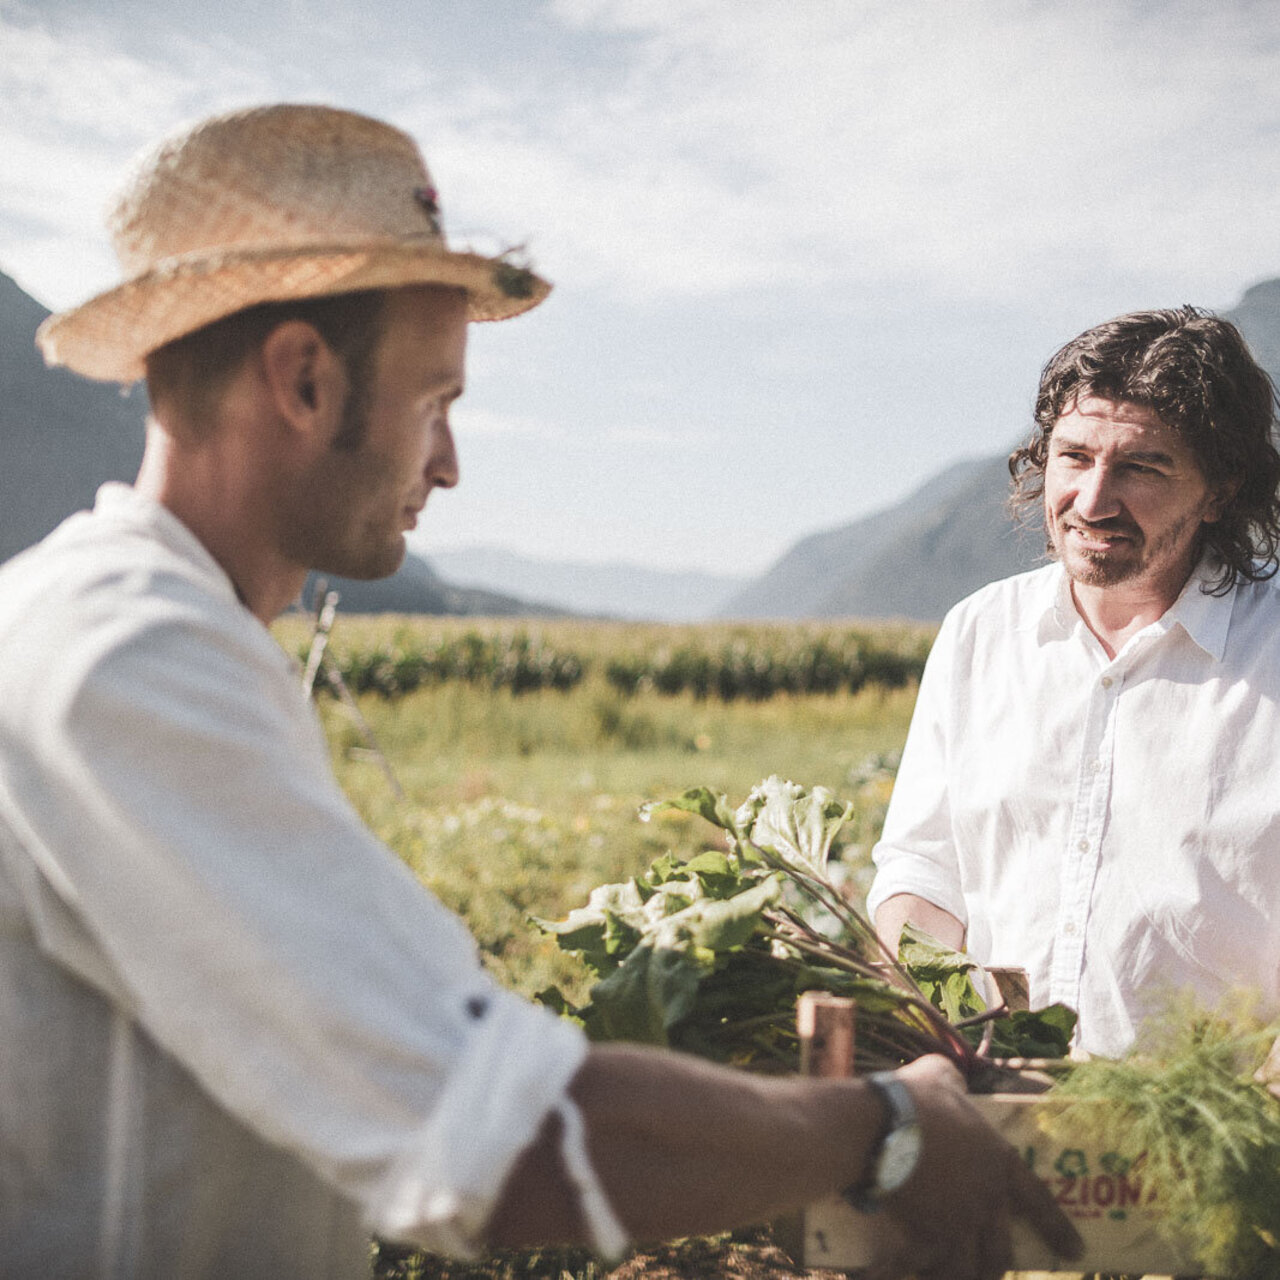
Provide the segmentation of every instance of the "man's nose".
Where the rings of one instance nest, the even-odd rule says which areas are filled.
[[[441,419],[436,425],[433,435],[432,448],[427,460],[426,475],[433,486],[443,488],[453,488],[459,481],[459,464],[455,441],[447,419]]]
[[[1078,479],[1072,505],[1081,517],[1090,521],[1104,520],[1119,514],[1121,506],[1115,477],[1111,469],[1103,465],[1095,465],[1082,474]]]

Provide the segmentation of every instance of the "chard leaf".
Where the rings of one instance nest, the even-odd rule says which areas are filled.
[[[671,1028],[686,1018],[697,1005],[700,982],[716,972],[719,957],[747,944],[763,923],[763,912],[778,900],[781,890],[778,876],[772,876],[728,899],[701,898],[669,915],[653,914],[640,941],[614,970],[592,989],[586,1027],[594,1038],[633,1040],[668,1046]],[[646,905],[648,909],[675,896],[658,894]]]
[[[550,921],[534,918],[533,923],[543,932],[556,936],[561,949],[580,953],[585,962],[599,974],[611,970],[620,962],[618,958],[638,943],[645,927],[645,902],[634,880],[600,886],[592,890],[586,905],[573,909],[564,921]]]
[[[737,859],[719,851],[706,851],[699,854],[684,865],[686,871],[696,876],[706,895],[715,898],[729,898],[760,880],[759,871],[744,875],[740,869]]]
[[[968,955],[953,950],[918,928],[907,925],[899,949],[899,958],[923,992],[954,1023],[984,1011],[987,1006],[973,984],[971,975],[981,968]],[[998,1057],[1037,1058],[1062,1058],[1068,1055],[1077,1017],[1074,1011],[1061,1003],[1035,1011],[1015,1011],[992,1022],[990,1053]],[[981,1039],[981,1028],[965,1029],[975,1043]]]
[[[771,876],[759,884],[727,899],[702,899],[676,914],[666,917],[654,931],[655,942],[659,947],[678,949],[690,946],[712,954],[733,949],[746,943],[763,924],[763,912],[781,897],[781,885],[777,876]]]
[[[991,1052],[996,1057],[1063,1058],[1068,1057],[1077,1019],[1076,1013],[1065,1005],[1058,1003],[1036,1011],[1017,1011],[993,1024]]]
[[[970,957],[947,946],[921,929],[908,924],[904,929],[899,945],[899,960],[908,971],[924,995],[953,1023],[984,1011],[988,1005],[975,988],[971,974],[980,967]]]
[[[642,930],[647,933],[659,922],[684,911],[705,896],[701,884],[695,879],[669,879],[659,885],[645,903],[643,913]]]
[[[589,1035],[595,1040],[626,1040],[666,1047],[670,1044],[669,1029],[688,1014],[693,1007],[704,970],[694,952],[660,949],[649,939],[633,950],[616,970],[593,988],[586,1024]]]
[[[900,962],[914,970],[918,968],[936,970],[939,974],[955,972],[968,972],[978,967],[976,962],[964,952],[956,951],[916,926],[908,923],[903,930],[899,945],[898,957]]]
[[[810,874],[823,878],[835,838],[854,813],[854,804],[839,801],[828,788],[815,787],[810,791],[773,775],[757,786],[736,816],[743,830],[749,830],[750,841],[761,849]]]
[[[736,836],[738,832],[733,811],[724,795],[704,786],[688,789],[673,799],[647,802],[640,806],[640,819],[647,822],[656,814],[672,810],[693,813]]]
[[[697,855],[682,865],[685,871],[696,874],[704,878],[709,877],[736,876],[736,872],[727,854],[719,851],[709,850]]]

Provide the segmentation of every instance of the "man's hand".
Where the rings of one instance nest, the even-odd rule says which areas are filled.
[[[922,1147],[918,1165],[904,1186],[883,1199],[884,1210],[902,1230],[898,1247],[877,1259],[865,1273],[866,1280],[891,1280],[913,1273],[923,1280],[995,1280],[1012,1266],[1010,1219],[1022,1216],[1057,1254],[1068,1259],[1080,1256],[1082,1241],[1045,1186],[1032,1174],[1013,1148],[985,1122],[967,1100],[961,1075],[943,1057],[931,1056],[902,1068],[898,1075],[911,1090],[921,1127]]]

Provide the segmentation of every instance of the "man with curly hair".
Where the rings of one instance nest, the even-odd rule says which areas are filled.
[[[1273,584],[1280,538],[1280,458],[1273,441],[1275,391],[1233,324],[1186,306],[1125,315],[1090,329],[1061,348],[1042,372],[1032,439],[1010,457],[1014,511],[1042,513],[1051,565],[982,588],[948,613],[930,658],[876,860],[878,871],[869,902],[882,935],[895,946],[905,923],[915,924],[984,963],[1027,970],[1033,1007],[1061,1000],[1079,1012],[1078,1046],[1093,1053],[1119,1053],[1174,990],[1188,989],[1209,1001],[1236,987],[1259,988],[1265,1009],[1280,1009],[1280,880],[1271,870],[1280,841],[1280,643],[1280,593]]]

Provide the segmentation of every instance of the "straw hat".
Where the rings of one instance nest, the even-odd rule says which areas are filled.
[[[166,343],[253,304],[412,284],[442,284],[467,290],[471,320],[504,320],[540,303],[550,284],[513,262],[449,249],[443,236],[437,194],[417,145],[402,131],[365,116],[321,106],[277,105],[210,118],[161,143],[139,161],[107,219],[125,281],[72,310],[49,317],[39,328],[36,341],[50,365],[64,365],[91,378],[128,383],[143,377],[145,355]]]

